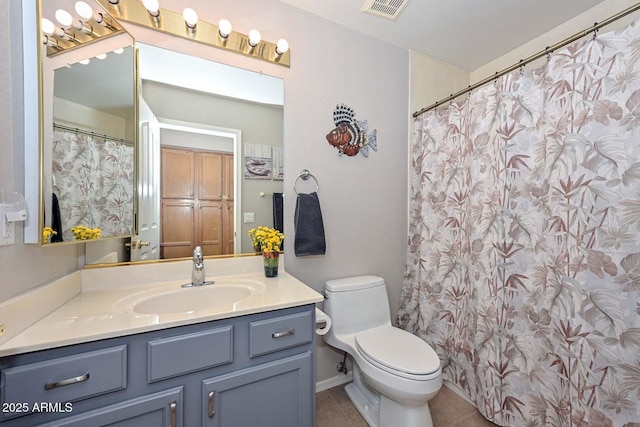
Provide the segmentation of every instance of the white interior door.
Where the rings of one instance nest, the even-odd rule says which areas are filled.
[[[160,181],[160,132],[159,123],[155,118],[142,123],[141,128],[139,145],[138,194],[138,228],[139,234],[133,237],[130,245],[131,255],[131,261],[135,261],[159,259],[160,255],[160,199],[159,195]]]

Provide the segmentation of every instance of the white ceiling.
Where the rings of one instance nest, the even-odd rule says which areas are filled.
[[[371,36],[428,56],[468,71],[472,71],[587,10],[604,0],[411,0],[397,20],[393,21],[361,12],[365,0],[280,0],[289,4]]]

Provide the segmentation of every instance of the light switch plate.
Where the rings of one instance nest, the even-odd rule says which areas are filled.
[[[255,213],[253,212],[244,212],[244,223],[254,223],[255,221]]]

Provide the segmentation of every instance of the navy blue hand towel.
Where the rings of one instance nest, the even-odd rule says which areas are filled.
[[[324,255],[326,250],[326,244],[322,217],[319,200],[317,193],[299,193],[297,197],[294,218],[295,237],[294,240],[294,251],[296,256],[301,256]]]
[[[274,228],[282,232],[284,231],[283,224],[283,193],[273,193],[273,218]]]

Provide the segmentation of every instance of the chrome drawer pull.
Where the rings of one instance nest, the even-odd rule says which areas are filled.
[[[82,375],[64,380],[45,384],[44,387],[45,390],[50,390],[55,388],[73,384],[83,382],[88,380],[90,376],[88,372]]]
[[[175,401],[170,403],[171,417],[171,427],[176,427],[177,425],[177,404]]]
[[[208,393],[208,412],[209,418],[211,418],[215,416],[214,405],[214,397],[216,390],[214,390]]]
[[[272,333],[272,338],[279,338],[287,336],[292,335],[295,333],[295,329],[290,329],[290,330],[283,332]]]

